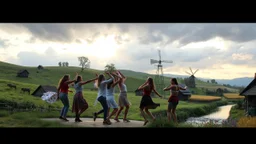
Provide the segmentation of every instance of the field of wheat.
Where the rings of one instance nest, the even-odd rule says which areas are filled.
[[[221,100],[221,97],[216,96],[212,96],[200,95],[192,95],[189,100],[190,101],[194,101],[209,102],[214,101]]]
[[[256,127],[256,117],[242,117],[242,119],[241,117],[237,123],[237,127]]]
[[[245,97],[243,96],[239,96],[239,94],[237,93],[224,93],[224,97],[228,99],[242,99]]]

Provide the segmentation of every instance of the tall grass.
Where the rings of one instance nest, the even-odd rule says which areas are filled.
[[[224,93],[224,97],[228,99],[244,99],[244,96],[241,96],[237,93]]]
[[[27,112],[12,113],[4,110],[0,110],[0,127],[67,127],[67,125],[64,125],[58,122],[45,121],[41,120],[35,115],[31,113]]]
[[[221,100],[221,97],[216,96],[212,96],[200,95],[192,95],[189,99],[189,101],[204,102],[209,102]]]

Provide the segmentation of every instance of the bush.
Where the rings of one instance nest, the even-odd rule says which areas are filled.
[[[148,127],[176,127],[177,125],[173,122],[172,121],[170,122],[169,123],[167,117],[160,116],[156,119],[157,120],[153,122],[148,125]]]
[[[236,101],[236,108],[239,109],[243,109],[243,100],[240,100]]]
[[[2,111],[1,109],[0,113],[0,117],[5,117],[9,115],[9,112],[7,111]]]
[[[236,127],[237,125],[237,120],[229,118],[228,119],[223,121],[222,123],[222,127]]]

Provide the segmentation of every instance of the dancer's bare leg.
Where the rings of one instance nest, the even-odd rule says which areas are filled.
[[[129,105],[127,105],[125,111],[123,121],[127,122],[131,122],[127,119],[127,115],[129,110]]]
[[[141,114],[144,119],[144,127],[148,122],[148,121],[143,110],[143,108],[140,108],[140,110]]]
[[[171,120],[171,109],[169,109],[167,110],[167,114],[168,122],[172,121]]]
[[[118,110],[118,108],[114,108],[114,109],[110,115],[109,115],[107,119],[110,120],[113,115],[115,115]]]
[[[120,108],[117,113],[115,118],[113,119],[116,120],[117,122],[121,122],[118,120],[118,117],[123,109],[125,107],[120,107]]]
[[[177,124],[176,109],[174,107],[171,112],[172,116],[173,119],[176,124]]]
[[[155,121],[155,117],[153,116],[151,112],[148,111],[148,108],[145,108],[145,112],[151,117],[153,121]]]

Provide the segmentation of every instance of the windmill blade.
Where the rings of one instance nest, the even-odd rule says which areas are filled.
[[[190,66],[189,69],[190,69],[192,76],[193,74],[193,72]]]
[[[192,74],[195,75],[195,73],[200,69],[198,69]]]
[[[171,60],[164,60],[161,62],[169,63],[173,63],[173,61]]]
[[[161,54],[160,50],[158,50],[159,58],[160,62],[161,60]]]
[[[150,64],[154,64],[160,62],[158,60],[150,59]]]
[[[185,71],[188,75],[193,75],[189,73],[190,72]]]

